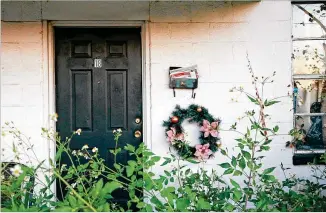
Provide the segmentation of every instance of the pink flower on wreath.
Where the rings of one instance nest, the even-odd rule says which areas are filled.
[[[210,145],[209,144],[205,144],[203,145],[199,144],[195,146],[196,150],[195,154],[194,155],[200,160],[204,160],[209,158],[209,157],[212,153],[212,152],[209,148]]]
[[[200,131],[204,132],[204,136],[205,138],[209,136],[210,135],[214,137],[218,137],[218,133],[217,128],[218,130],[218,125],[219,125],[217,121],[216,122],[208,123],[210,122],[204,119],[203,121],[203,125],[200,129]]]
[[[166,132],[168,139],[169,142],[172,143],[173,143],[174,140],[179,140],[183,141],[184,139],[184,135],[183,133],[177,134],[176,133],[176,129],[173,127],[170,128],[172,129]]]

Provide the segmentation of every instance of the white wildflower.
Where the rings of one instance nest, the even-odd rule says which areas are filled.
[[[123,131],[119,128],[118,130],[117,128],[117,132],[120,133]]]
[[[76,134],[80,135],[82,131],[81,129],[77,129],[76,132]]]
[[[93,154],[94,153],[98,152],[98,148],[96,147],[95,146],[92,150]]]
[[[86,160],[90,159],[88,155],[86,154],[85,153],[84,157]]]
[[[79,150],[77,154],[80,156],[83,156],[83,153],[80,151]]]
[[[30,176],[25,176],[24,179],[25,182],[28,182],[30,180]]]
[[[56,123],[57,121],[58,115],[59,114],[55,113],[51,115],[51,120],[55,121]]]
[[[68,164],[62,164],[61,167],[61,172],[64,171],[67,165]]]
[[[82,148],[82,150],[85,150],[89,148],[89,147],[86,143]]]
[[[12,168],[10,168],[10,170],[13,176],[17,177],[21,175],[20,174],[24,173],[23,172],[20,165],[16,165]]]
[[[72,151],[72,155],[76,156],[77,152],[78,151],[74,150]]]
[[[116,133],[116,130],[113,130],[113,133]]]
[[[72,188],[76,188],[75,187],[77,183],[72,183],[71,186]]]

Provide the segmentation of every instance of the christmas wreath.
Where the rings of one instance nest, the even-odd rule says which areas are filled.
[[[193,104],[186,109],[182,109],[179,105],[176,106],[174,111],[172,112],[172,116],[167,120],[163,122],[163,126],[166,127],[166,133],[167,139],[171,146],[175,148],[180,156],[187,158],[192,157],[196,158],[200,160],[205,160],[211,158],[218,149],[221,144],[219,136],[219,127],[221,120],[215,118],[210,114],[206,108]],[[190,123],[196,123],[200,126],[200,130],[201,134],[199,138],[200,143],[195,146],[190,146],[188,142],[186,141],[184,136],[185,134],[181,124],[187,119]]]

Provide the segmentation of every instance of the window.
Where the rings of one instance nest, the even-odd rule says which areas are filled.
[[[293,105],[294,117],[294,126],[301,131],[304,136],[302,140],[297,140],[295,150],[293,161],[294,164],[303,164],[307,159],[303,160],[301,156],[317,156],[325,152],[326,142],[326,3],[295,3],[292,5],[293,13],[293,48],[292,59],[294,106]]]

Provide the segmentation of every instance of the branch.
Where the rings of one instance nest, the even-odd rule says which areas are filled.
[[[300,5],[295,4],[295,6],[296,6],[300,9],[306,14],[314,20],[325,32],[326,34],[326,26],[324,25],[323,24],[323,23],[308,11]]]

